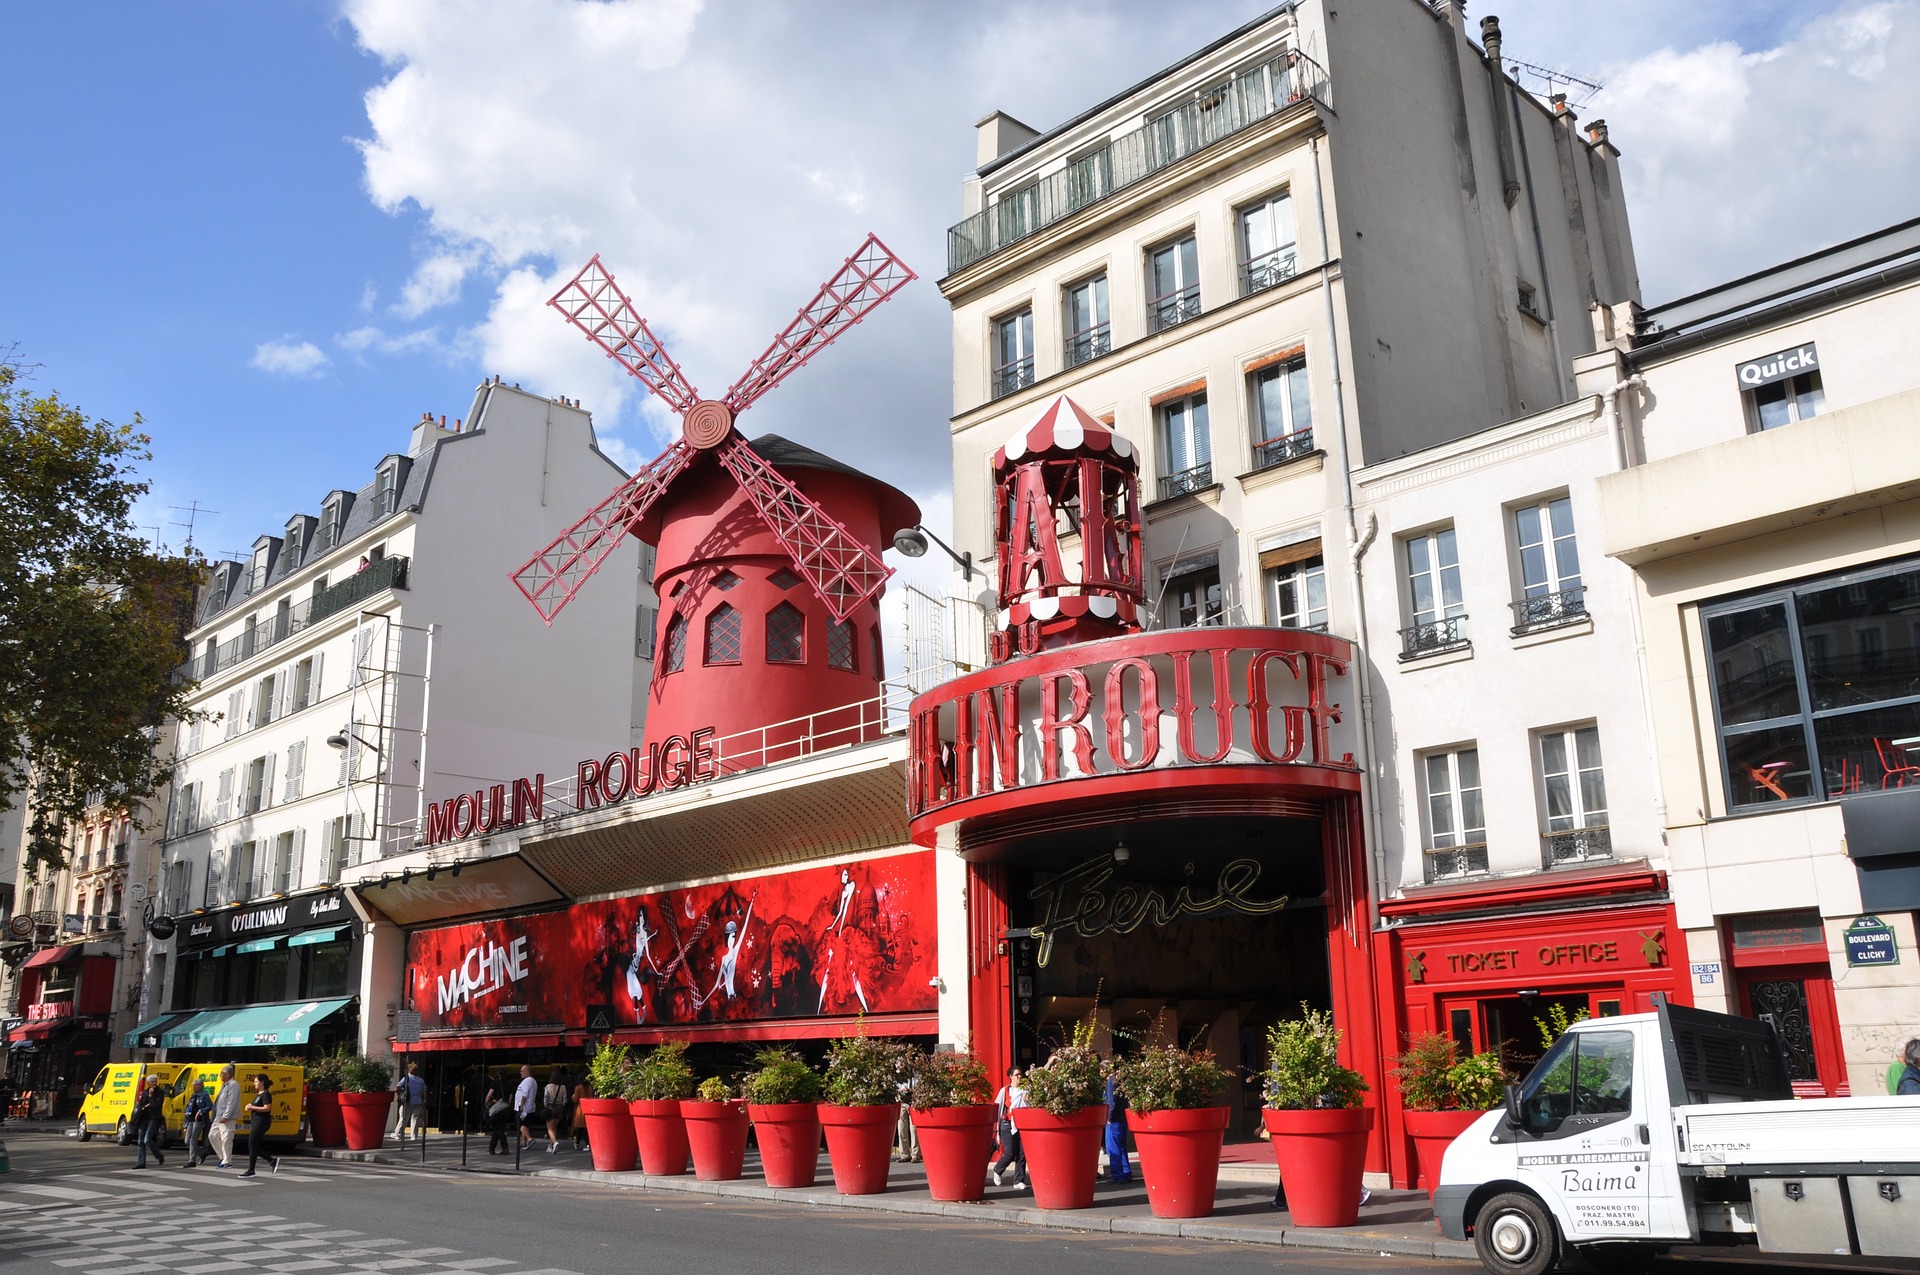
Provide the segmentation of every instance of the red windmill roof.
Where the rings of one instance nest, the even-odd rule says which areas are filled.
[[[1137,464],[1137,453],[1130,440],[1088,413],[1063,393],[1047,405],[1035,420],[994,453],[993,463],[996,470],[1028,456],[1047,452],[1068,453],[1107,451],[1130,464]]]

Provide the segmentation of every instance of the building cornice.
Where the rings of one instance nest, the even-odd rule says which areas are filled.
[[[1357,470],[1354,479],[1363,501],[1376,501],[1536,453],[1548,451],[1604,433],[1605,428],[1599,395],[1576,399],[1544,412]]]

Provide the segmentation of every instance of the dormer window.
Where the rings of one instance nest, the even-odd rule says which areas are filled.
[[[250,595],[264,590],[274,562],[274,550],[277,543],[273,538],[263,536],[255,542],[248,569],[246,592]]]
[[[282,551],[288,571],[300,566],[306,555],[307,542],[312,530],[313,519],[305,515],[298,515],[288,520]]]
[[[351,496],[343,491],[336,491],[327,497],[322,507],[320,534],[322,548],[329,549],[337,547],[345,540],[345,524],[348,514]]]
[[[376,473],[374,517],[384,517],[397,512],[400,493],[404,484],[408,462],[407,458],[397,455],[390,455],[383,460]]]

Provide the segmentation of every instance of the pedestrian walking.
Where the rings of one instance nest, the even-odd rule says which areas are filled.
[[[922,1160],[916,1130],[912,1120],[912,1103],[915,1081],[904,1062],[896,1063],[896,1071],[900,1078],[897,1083],[897,1093],[900,1110],[898,1120],[896,1161],[903,1163],[917,1162]]]
[[[272,1109],[269,1077],[264,1073],[257,1073],[253,1079],[254,1093],[244,1109],[249,1118],[248,1144],[249,1166],[239,1177],[246,1178],[256,1176],[256,1168],[272,1118]],[[277,1173],[280,1157],[269,1156],[272,1169]]]
[[[220,1088],[215,1098],[213,1117],[209,1137],[213,1152],[217,1157],[217,1167],[223,1169],[230,1167],[235,1131],[241,1112],[241,1095],[233,1063],[220,1068]]]
[[[523,1064],[520,1069],[520,1079],[515,1091],[513,1102],[513,1113],[519,1129],[519,1149],[523,1150],[531,1144],[538,1122],[536,1117],[539,1088],[532,1074],[531,1067]]]
[[[1028,1105],[1022,1070],[1010,1069],[1007,1082],[996,1095],[996,1106],[1001,1154],[991,1170],[993,1185],[1002,1185],[1002,1176],[1011,1165],[1017,1170],[1018,1184],[1025,1190],[1028,1186],[1028,1171],[1020,1136],[1014,1123],[1012,1112]]]
[[[159,1165],[164,1166],[164,1096],[157,1076],[148,1075],[133,1110],[133,1122],[138,1153],[135,1169],[146,1169],[149,1149]]]
[[[1105,1085],[1105,1095],[1107,1110],[1107,1120],[1105,1128],[1105,1148],[1108,1159],[1108,1176],[1110,1181],[1128,1183],[1134,1180],[1126,1145],[1127,1135],[1126,1115],[1129,1102],[1114,1076],[1108,1075]]]
[[[542,1107],[545,1115],[549,1141],[547,1154],[556,1154],[559,1148],[559,1132],[567,1120],[570,1092],[564,1071],[556,1070],[542,1090]]]
[[[396,1129],[398,1140],[403,1143],[408,1140],[409,1126],[416,1137],[423,1137],[426,1106],[426,1082],[419,1073],[417,1061],[408,1061],[406,1072],[396,1082]]]
[[[1903,1050],[1902,1057],[1904,1067],[1895,1090],[1897,1096],[1920,1096],[1920,1038],[1907,1040]]]
[[[204,1080],[196,1078],[183,1110],[183,1135],[185,1143],[185,1167],[196,1167],[206,1158],[214,1105],[211,1097],[206,1091]]]
[[[485,1102],[487,1126],[490,1134],[489,1154],[508,1154],[507,1135],[513,1119],[513,1106],[504,1093],[504,1087],[499,1083],[491,1083],[487,1091]]]
[[[584,1110],[584,1100],[593,1096],[591,1088],[583,1076],[574,1086],[570,1097],[571,1127],[572,1140],[576,1151],[588,1150],[587,1137],[587,1125]]]

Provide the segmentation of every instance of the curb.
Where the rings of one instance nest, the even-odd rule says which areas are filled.
[[[424,1164],[382,1151],[361,1152],[303,1147],[297,1154],[443,1173],[475,1172],[593,1185],[622,1190],[651,1190],[914,1216],[933,1216],[1006,1223],[1062,1231],[1218,1241],[1273,1247],[1292,1247],[1478,1262],[1472,1243],[1439,1238],[1427,1239],[1377,1230],[1251,1226],[1211,1219],[1187,1221],[1146,1217],[1114,1217],[1092,1210],[1057,1211],[987,1203],[948,1203],[894,1195],[844,1196],[828,1187],[777,1189],[747,1181],[707,1182],[690,1176],[652,1177],[638,1171],[615,1173],[559,1168],[524,1169],[519,1172],[484,1168],[457,1169]]]

